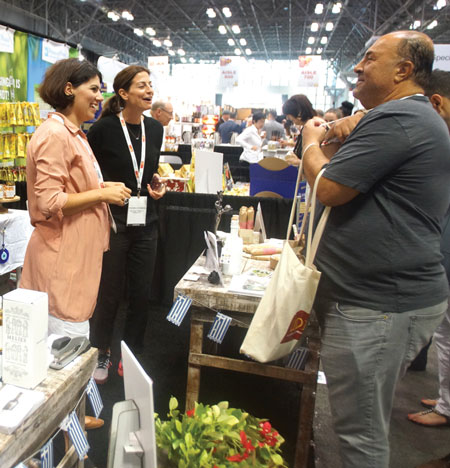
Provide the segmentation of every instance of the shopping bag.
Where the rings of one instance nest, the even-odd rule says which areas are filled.
[[[240,352],[260,362],[269,362],[288,355],[294,348],[302,335],[307,323],[314,301],[321,274],[313,264],[314,259],[331,207],[326,207],[321,217],[313,238],[312,234],[312,221],[309,224],[309,228],[305,264],[300,261],[287,241],[284,245],[279,262],[256,311],[241,347]],[[311,207],[310,219],[314,220],[315,201],[318,182],[324,170],[322,170],[316,179],[313,191],[308,203]],[[308,209],[302,224],[301,233],[306,223]]]

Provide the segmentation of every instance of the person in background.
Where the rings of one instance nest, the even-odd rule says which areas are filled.
[[[20,284],[21,288],[47,292],[49,302],[49,316],[48,333],[72,337],[89,337],[89,320],[94,312],[102,268],[103,252],[108,249],[110,224],[108,202],[122,208],[130,196],[130,190],[121,182],[104,182],[94,155],[81,128],[83,122],[93,119],[100,103],[103,99],[100,90],[101,74],[91,63],[73,58],[59,61],[47,69],[39,93],[44,102],[56,109],[43,124],[37,128],[27,148],[27,179],[28,209],[34,230],[27,247]],[[95,428],[103,425],[103,421],[87,417],[86,428]]]
[[[317,117],[324,118],[324,111],[319,109],[317,109],[315,110],[316,114]]]
[[[275,110],[270,110],[267,115],[267,119],[262,129],[266,132],[265,140],[268,141],[273,139],[277,140],[283,138],[283,140],[286,136],[284,126],[276,120],[277,114]]]
[[[314,306],[321,328],[321,357],[327,381],[334,428],[338,439],[344,468],[374,467],[385,468],[389,466],[389,424],[397,380],[440,323],[447,307],[448,285],[440,254],[441,221],[449,207],[450,145],[447,128],[422,92],[431,75],[434,53],[432,39],[418,31],[398,31],[380,37],[367,51],[354,70],[358,78],[353,94],[369,112],[363,116],[340,149],[330,161],[319,148],[327,130],[317,121],[311,119],[303,128],[303,161],[307,180],[311,186],[324,166],[325,171],[318,185],[317,196],[322,204],[332,207],[316,257],[317,268],[322,274]]]
[[[289,164],[298,166],[300,162],[302,143],[301,131],[305,123],[316,115],[311,103],[306,95],[301,94],[291,96],[283,105],[283,112],[288,120],[295,124],[299,128],[300,132],[298,136],[293,150],[286,156],[286,160]]]
[[[173,113],[173,108],[172,104],[168,101],[167,102],[163,101],[157,101],[152,104],[151,109],[151,116],[155,119],[159,121],[163,127],[167,126],[173,118],[174,114]]]
[[[343,101],[341,104],[340,108],[339,108],[342,113],[343,117],[349,116],[352,115],[352,111],[354,106],[351,102],[347,101]]]
[[[143,112],[151,108],[153,92],[149,71],[145,67],[132,65],[120,71],[115,77],[113,86],[115,94],[106,102],[101,117],[89,130],[88,137],[106,180],[121,180],[131,188],[132,195],[127,206],[111,207],[117,227],[117,233],[111,233],[110,250],[105,253],[97,305],[91,323],[91,341],[99,350],[98,365],[93,375],[99,384],[106,383],[111,362],[111,342],[118,309],[123,297],[125,279],[128,280],[128,300],[123,339],[135,354],[142,353],[144,336],[149,316],[151,287],[155,263],[158,233],[156,201],[164,195],[165,187],[157,173],[163,132],[163,127],[157,120],[143,116]],[[118,369],[119,375],[123,375],[121,360]]]
[[[215,131],[218,132],[221,125],[230,119],[231,112],[227,110],[224,110],[217,124],[216,125]]]
[[[450,334],[450,308],[448,307],[442,322],[434,334],[438,357],[439,384],[439,397],[437,400],[431,399],[422,399],[422,404],[430,409],[426,411],[409,414],[408,419],[413,422],[428,427],[446,426],[450,424],[450,344],[449,340]],[[434,70],[431,77],[425,88],[425,93],[428,97],[434,108],[445,122],[450,133],[450,71]],[[441,245],[441,250],[444,256],[443,263],[447,275],[447,279],[450,284],[450,209],[443,221],[443,231]]]
[[[233,132],[234,133],[240,134],[243,129],[242,125],[239,124],[235,121],[236,117],[236,113],[229,113],[229,119],[223,123],[220,127],[218,131],[221,138],[221,142],[225,144],[229,144]]]
[[[325,122],[332,122],[337,120],[343,117],[342,113],[339,109],[329,108],[325,113],[323,119],[324,117]]]
[[[244,130],[236,139],[236,143],[243,147],[244,149],[240,157],[240,165],[247,168],[251,164],[259,162],[262,158],[262,139],[260,134],[265,122],[264,114],[260,113],[255,113],[252,117],[252,125],[244,129]]]

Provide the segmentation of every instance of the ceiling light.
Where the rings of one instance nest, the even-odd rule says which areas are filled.
[[[313,32],[317,32],[319,28],[319,24],[316,22],[315,22],[311,24],[311,31]]]
[[[309,37],[307,42],[309,43],[307,44],[314,44],[315,40],[315,38],[311,36],[312,37]]]
[[[334,4],[333,3],[332,12],[333,14],[337,14],[340,13],[342,6],[343,5],[339,2]]]
[[[127,19],[125,20],[133,21],[134,19],[134,17],[129,11],[125,10],[122,13],[122,18]]]
[[[181,48],[180,47],[177,51],[177,52],[180,56],[184,56],[185,55],[185,51]]]
[[[421,21],[419,20],[415,20],[414,23],[411,24],[409,28],[410,29],[418,29],[421,25]]]
[[[187,63],[187,59],[185,57],[181,57],[180,61],[183,63]]]
[[[175,51],[171,49],[168,50],[169,55],[174,56],[176,55]]]
[[[317,49],[317,54],[321,54],[323,51],[324,50],[320,47],[318,48]]]
[[[427,29],[431,29],[435,28],[438,24],[437,20],[435,20],[431,22],[427,27]]]
[[[227,42],[228,42],[228,45],[233,46],[235,45],[235,41],[231,38],[229,38]]]
[[[312,50],[312,49],[311,47],[307,47],[305,50],[306,55],[307,54],[311,54]]]
[[[334,26],[332,22],[327,22],[326,25],[325,29],[327,30],[325,31],[332,31]]]
[[[323,36],[320,41],[321,44],[327,44],[328,40],[329,39],[325,36]]]
[[[223,25],[219,25],[218,30],[220,34],[226,34],[227,31],[225,26]]]
[[[434,6],[433,7],[434,10],[439,10],[445,7],[447,2],[445,1],[447,0],[438,0]]]
[[[238,48],[237,47],[234,51],[235,55],[241,55],[241,50]]]
[[[151,36],[155,36],[156,35],[156,31],[151,27],[147,27],[145,31],[146,31],[147,34]]]
[[[232,31],[236,34],[240,34],[241,31],[239,26],[237,25],[232,25],[231,30],[232,28]]]
[[[240,38],[239,41],[240,45],[245,46],[247,45],[247,42],[245,38]]]
[[[167,47],[172,47],[172,45],[173,45],[171,40],[169,39],[165,39],[163,42],[163,44]]]
[[[155,39],[152,41],[154,46],[159,47],[163,46],[162,45],[161,41],[160,41],[156,39]]]
[[[322,14],[323,12],[324,7],[322,3],[317,3],[315,7],[315,14]]]
[[[113,11],[109,11],[107,15],[111,20],[115,22],[119,20],[120,19],[120,15]]]
[[[197,61],[192,57],[190,57],[189,60],[190,63],[194,63]]]
[[[252,52],[250,48],[246,48],[245,51],[246,55],[252,55]]]
[[[224,15],[224,16],[228,18],[232,16],[232,12],[231,11],[229,8],[230,7],[224,7],[223,9],[222,7],[222,11]]]
[[[140,37],[142,37],[144,35],[144,31],[143,33],[142,29],[137,28],[133,28],[135,29],[133,30],[136,35]]]
[[[207,16],[210,18],[215,18],[216,16],[216,14],[213,8],[208,8],[206,11]]]

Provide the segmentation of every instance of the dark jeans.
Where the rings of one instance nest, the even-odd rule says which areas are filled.
[[[123,297],[125,279],[128,279],[128,302],[123,339],[135,354],[143,351],[143,341],[149,314],[150,293],[155,263],[158,231],[156,222],[147,227],[128,227],[125,232],[111,233],[110,250],[104,254],[101,280],[97,304],[91,322],[90,340],[94,346],[102,350],[108,349],[111,345],[115,321],[118,309]]]

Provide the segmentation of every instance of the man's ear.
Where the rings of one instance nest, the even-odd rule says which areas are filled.
[[[441,95],[437,94],[433,94],[433,95],[429,97],[430,101],[433,106],[434,109],[441,115],[442,113],[443,99]]]
[[[403,60],[405,61],[402,61],[397,65],[396,74],[394,79],[396,83],[398,83],[403,81],[409,79],[412,74],[414,70],[414,65],[412,62],[408,60]]]

